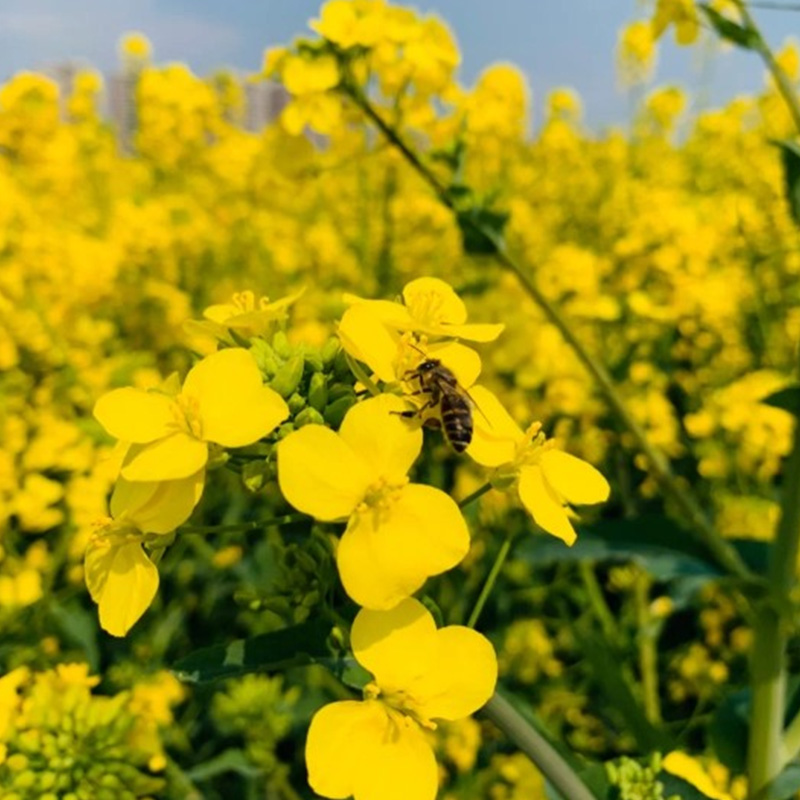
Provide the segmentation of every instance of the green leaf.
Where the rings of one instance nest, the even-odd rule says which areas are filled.
[[[81,649],[93,672],[99,670],[100,656],[97,638],[98,634],[97,615],[84,609],[75,601],[64,606],[52,600],[49,610],[66,643]]]
[[[795,222],[800,225],[800,144],[786,139],[774,142],[781,150],[784,175],[784,189],[791,215]]]
[[[750,689],[744,689],[726,697],[714,713],[708,728],[708,735],[715,755],[723,764],[734,772],[741,773],[746,772],[748,738],[749,732],[749,714],[751,702]]]
[[[327,642],[331,629],[331,623],[321,618],[305,623],[249,638],[197,650],[175,664],[172,671],[180,680],[191,683],[198,683],[241,675],[257,671],[273,671],[331,661],[331,653]]]
[[[645,569],[657,580],[667,582],[682,578],[696,578],[698,587],[705,581],[723,576],[723,571],[682,526],[663,515],[652,514],[630,519],[604,520],[593,525],[580,528],[577,542],[571,547],[566,547],[561,541],[549,536],[533,536],[520,543],[514,555],[538,566],[558,563],[588,560],[604,562],[635,562]],[[768,543],[749,540],[731,540],[731,543],[754,572],[763,573],[766,567]]]
[[[766,796],[766,800],[788,800],[795,797],[800,788],[800,764],[789,764],[777,778],[769,785]]]
[[[742,25],[726,17],[706,3],[701,3],[699,6],[712,26],[721,38],[745,49],[756,49],[759,43],[759,33],[750,27]]]
[[[609,646],[604,637],[585,629],[579,632],[578,639],[584,655],[594,677],[601,689],[604,697],[609,703],[623,718],[626,724],[635,737],[641,752],[646,753],[669,749],[672,743],[667,735],[648,720],[639,702],[624,678],[619,666],[619,657]]]
[[[708,796],[691,784],[685,780],[676,776],[666,772],[661,772],[658,777],[658,781],[663,785],[664,789],[663,796],[669,798],[676,796],[683,800],[709,800]]]
[[[261,770],[252,764],[241,750],[231,748],[192,768],[185,771],[186,776],[193,782],[202,782],[210,780],[224,773],[232,772],[244,777],[255,778],[261,774]]]
[[[800,385],[795,386],[790,386],[771,394],[760,402],[770,406],[784,410],[800,417]]]
[[[496,253],[502,240],[504,228],[509,218],[509,214],[505,212],[494,211],[479,206],[456,211],[457,220],[461,232],[463,248],[468,255],[492,255]]]

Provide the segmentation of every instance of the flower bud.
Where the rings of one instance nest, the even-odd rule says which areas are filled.
[[[276,373],[279,367],[279,362],[272,347],[264,339],[253,339],[249,348],[254,357],[259,368],[264,375],[268,378],[272,378]]]
[[[344,417],[355,401],[355,395],[342,397],[328,405],[324,411],[324,421],[333,428],[338,428],[341,424]]]
[[[321,372],[315,372],[311,377],[309,384],[308,399],[310,405],[315,409],[320,412],[324,411],[328,401],[327,377]]]
[[[303,357],[299,355],[293,356],[281,366],[270,384],[271,388],[283,397],[288,398],[295,392],[299,385],[303,375],[304,363]]]
[[[307,407],[298,414],[294,421],[296,429],[309,424],[314,424],[325,425],[325,420],[323,417],[315,408]]]
[[[326,368],[328,368],[332,366],[341,349],[339,340],[332,337],[326,341],[322,348],[321,353],[323,363]]]
[[[299,393],[295,392],[288,400],[287,402],[290,412],[293,416],[300,412],[306,406],[306,399]],[[320,373],[315,373],[314,378],[315,376]]]
[[[292,355],[292,348],[284,331],[278,331],[273,335],[272,344],[272,348],[279,357],[283,359],[289,359]]]

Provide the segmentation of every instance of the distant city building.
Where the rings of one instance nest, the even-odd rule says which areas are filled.
[[[127,153],[132,149],[136,126],[136,104],[135,100],[136,76],[130,73],[120,72],[105,77],[104,106],[103,112],[116,131],[121,149]],[[256,133],[277,119],[289,100],[289,96],[284,87],[271,81],[252,82],[240,78],[244,91],[245,105],[243,117],[243,128]],[[89,66],[76,62],[62,62],[49,67],[44,71],[58,84],[62,113],[66,115],[66,102],[70,95],[76,75]]]

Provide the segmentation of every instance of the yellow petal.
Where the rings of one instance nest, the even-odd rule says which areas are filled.
[[[192,476],[204,468],[208,457],[208,445],[183,432],[179,432],[149,444],[132,446],[127,453],[121,469],[121,475],[126,479],[132,481],[158,481],[175,480]]]
[[[482,386],[473,386],[469,393],[476,407],[473,417],[474,428],[472,440],[466,452],[479,464],[489,467],[496,467],[513,461],[516,455],[517,444],[523,440],[525,435],[494,394]]]
[[[134,482],[119,478],[116,483],[110,502],[110,511],[115,520],[123,518],[130,520],[144,533],[166,534],[174,530],[188,519],[202,494],[206,470],[201,470],[192,476],[180,480],[156,482],[140,481]]]
[[[172,399],[162,394],[129,387],[113,390],[100,397],[94,407],[94,416],[110,435],[125,441],[135,443],[147,443],[163,437],[175,429],[175,405]]]
[[[353,306],[345,311],[337,330],[340,339],[345,350],[355,359],[365,364],[384,382],[394,382],[397,378],[395,371],[395,364],[398,349],[397,340],[379,318],[371,312],[366,302]]]
[[[413,324],[408,309],[400,303],[384,300],[373,300],[365,299],[346,293],[343,298],[348,305],[361,305],[386,326],[399,329],[406,329]]]
[[[610,488],[604,476],[590,464],[565,452],[553,449],[545,451],[541,458],[541,465],[548,483],[567,501],[572,504],[593,504],[602,502],[608,499]]]
[[[463,325],[467,318],[467,311],[465,305],[449,284],[437,278],[423,277],[410,282],[403,288],[403,297],[413,319],[418,322],[427,323],[433,322],[454,325]]]
[[[337,562],[341,579],[346,592],[358,605],[373,609],[389,609],[418,590],[428,577],[442,573],[456,566],[465,556],[469,548],[469,532],[457,504],[444,492],[429,486],[410,484],[401,489],[391,505],[377,514],[369,509],[352,517],[337,549]]]
[[[672,751],[664,757],[662,764],[664,770],[686,781],[698,789],[708,798],[712,800],[731,800],[731,795],[718,791],[711,779],[698,761],[687,754],[679,751]]]
[[[202,438],[206,441],[212,441],[227,447],[240,447],[253,443],[269,433],[289,416],[289,410],[282,398],[270,388],[263,385],[260,371],[252,354],[243,348],[229,348],[206,357],[190,370],[183,387],[183,394],[196,401],[202,426]]]
[[[408,718],[393,719],[389,733],[377,741],[359,766],[353,800],[435,800],[438,788],[438,768],[433,751],[423,732],[416,722]]]
[[[426,350],[431,357],[440,360],[453,374],[461,387],[468,389],[473,386],[481,371],[481,359],[477,352],[465,346],[455,342],[431,344]]]
[[[438,330],[440,335],[446,335],[452,337],[481,343],[490,342],[496,340],[505,328],[505,324],[465,324],[463,325],[442,325]]]
[[[461,626],[449,626],[437,631],[437,650],[429,668],[408,690],[419,703],[421,713],[430,719],[457,720],[468,716],[483,706],[493,694],[497,680],[497,660],[494,649],[488,639],[475,631]]]
[[[364,762],[379,741],[385,736],[389,723],[385,709],[376,701],[340,701],[324,706],[312,718],[306,739],[305,754],[309,783],[315,793],[328,798],[346,798],[354,795],[358,775]]]
[[[90,544],[86,554],[85,569],[87,586],[92,597],[99,607],[99,618],[101,627],[113,636],[124,636],[142,615],[152,602],[158,588],[159,578],[157,569],[144,552],[139,542],[130,542],[120,545],[106,542],[99,538]]]
[[[382,477],[394,482],[401,481],[406,475],[421,451],[423,440],[421,428],[412,425],[397,413],[409,408],[399,396],[384,394],[359,403],[350,409],[344,419],[339,431],[340,436],[369,468],[374,482]]]
[[[518,490],[521,501],[527,510],[531,513],[536,524],[544,530],[561,539],[568,545],[572,545],[577,537],[563,506],[545,481],[541,468],[537,466],[527,466],[522,468],[520,472]]]
[[[278,481],[285,499],[295,508],[320,520],[329,521],[347,518],[363,498],[372,479],[366,465],[340,436],[322,425],[308,425],[290,434],[278,444]]]
[[[413,598],[407,598],[392,609],[380,611],[361,609],[354,620],[351,632],[351,646],[356,660],[375,677],[377,683],[383,690],[407,687],[431,669],[433,659],[439,655],[437,631],[433,617],[423,604]]]

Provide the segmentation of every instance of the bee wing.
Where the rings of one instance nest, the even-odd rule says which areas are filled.
[[[464,389],[463,387],[459,387],[461,392],[466,396],[472,406],[479,412],[486,422],[491,429],[492,425],[491,422],[487,416],[483,411],[478,404],[470,394],[468,390]]]

